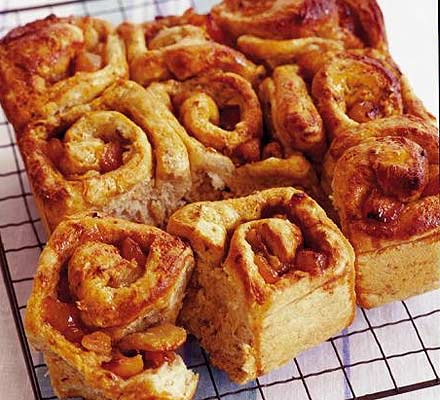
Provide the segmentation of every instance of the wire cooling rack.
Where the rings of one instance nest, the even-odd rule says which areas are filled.
[[[319,400],[361,399],[366,400],[379,399],[440,384],[439,376],[440,372],[440,297],[437,291],[372,310],[358,309],[355,321],[349,328],[315,348],[304,353],[287,365],[244,386],[232,384],[223,373],[209,364],[207,355],[192,338],[183,351],[184,360],[201,376],[196,400],[225,399],[249,400],[254,399],[273,400],[296,399]],[[1,237],[0,260],[4,279],[27,368],[36,400],[55,399],[42,355],[32,350],[27,341],[23,327],[23,317],[26,310],[26,302],[31,290],[34,270],[46,238],[34,204],[23,165],[11,126],[0,108],[0,229]],[[123,1],[89,0],[58,1],[51,5],[38,0],[23,0],[20,8],[16,8],[16,3],[4,1],[0,14],[0,37],[14,27],[51,13],[59,15],[81,14],[102,17],[116,24],[126,19],[136,22],[152,19],[156,15],[181,13],[191,5],[206,11],[209,2],[205,0],[194,1],[178,0]]]

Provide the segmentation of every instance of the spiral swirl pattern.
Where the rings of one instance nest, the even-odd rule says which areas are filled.
[[[366,139],[356,146],[349,148],[336,163],[332,185],[334,202],[339,210],[343,230],[347,233],[356,249],[360,252],[381,248],[388,242],[407,240],[422,233],[436,229],[440,226],[440,204],[438,194],[438,157],[432,164],[433,155],[428,156],[427,151],[417,143],[400,135]],[[351,200],[346,203],[345,196],[350,186]]]
[[[272,187],[275,183],[284,186],[297,184],[320,197],[318,181],[309,162],[300,153],[274,154],[262,160],[262,117],[258,98],[248,81],[236,74],[218,72],[183,82],[173,81],[154,83],[145,89],[131,81],[121,82],[108,89],[99,97],[90,103],[78,106],[60,115],[56,122],[43,122],[30,127],[19,142],[36,196],[51,231],[64,216],[88,209],[96,209],[137,221],[162,226],[172,212],[188,201],[219,199],[236,194],[243,195],[262,188]]]
[[[440,286],[440,203],[439,138],[434,117],[425,109],[389,53],[382,15],[376,0],[224,0],[207,15],[188,12],[139,24],[124,22],[115,31],[108,23],[92,18],[47,18],[16,29],[0,40],[0,99],[17,132],[30,182],[48,232],[54,231],[40,260],[25,325],[32,343],[44,352],[57,396],[112,400],[131,400],[141,398],[185,400],[193,397],[197,378],[187,370],[175,350],[186,341],[186,331],[174,325],[194,262],[190,247],[172,235],[128,220],[164,227],[190,242],[197,255],[197,270],[189,286],[180,319],[210,353],[213,363],[226,371],[235,382],[244,383],[272,370],[347,326],[354,316],[355,292],[360,306],[374,307]],[[309,194],[339,223],[352,246]]]
[[[193,374],[185,369],[183,362],[174,352],[186,339],[186,331],[173,325],[181,304],[186,284],[193,266],[192,251],[183,242],[156,228],[105,217],[97,213],[89,213],[76,216],[61,223],[54,232],[41,256],[32,294],[28,304],[26,319],[26,330],[34,345],[44,352],[55,390],[60,397],[80,396],[111,399],[126,398],[121,396],[148,394],[159,399],[173,397],[176,388],[169,384],[164,390],[158,381],[167,368],[179,370],[183,378],[191,382],[190,391],[194,391],[197,380]],[[192,393],[181,393],[174,398],[188,399]]]
[[[358,48],[366,46],[378,48],[386,48],[387,44],[382,14],[375,0],[363,0],[359,1],[347,0],[322,0],[318,1],[306,0],[285,0],[251,1],[233,0],[222,2],[213,8],[211,12],[214,20],[225,32],[235,38],[245,34],[249,34],[260,38],[273,39],[287,39],[308,37],[312,36],[342,41],[347,48]]]
[[[101,111],[81,112],[69,121],[59,121],[55,124],[43,123],[32,126],[25,132],[20,140],[20,145],[24,159],[28,169],[31,183],[49,231],[53,230],[64,216],[88,209],[103,209],[110,204],[112,200],[128,193],[139,184],[146,183],[151,179],[152,161],[151,147],[143,130],[131,120],[118,111]],[[61,126],[67,126],[64,131],[62,135],[58,134]],[[116,210],[113,212],[123,214],[124,210]]]
[[[421,122],[414,119],[407,127],[405,122],[388,121],[383,127],[390,126],[394,136],[381,136],[381,130],[377,136],[367,131],[365,137],[358,144],[351,147],[353,136],[346,137],[345,145],[341,137],[340,145],[349,147],[335,163],[332,185],[334,203],[340,217],[342,229],[356,250],[356,288],[358,303],[364,307],[376,307],[389,302],[406,298],[439,287],[440,283],[439,256],[440,218],[440,196],[438,152],[438,134],[430,135],[428,130],[420,130]],[[351,194],[347,202],[347,193]]]
[[[371,138],[394,137],[404,137],[420,145],[426,153],[431,167],[433,177],[429,180],[434,183],[436,174],[434,170],[438,171],[439,159],[439,138],[437,129],[430,123],[417,117],[410,115],[373,120],[342,132],[332,143],[325,158],[323,166],[323,173],[321,177],[323,186],[327,193],[331,193],[330,185],[334,175],[335,164],[342,155],[349,149],[360,144],[365,140]]]
[[[217,200],[226,197],[249,194],[253,191],[275,186],[289,186],[295,184],[322,198],[313,169],[304,156],[296,152],[284,155],[282,151],[275,154],[268,154],[268,158],[262,159],[266,151],[262,148],[261,135],[261,112],[257,96],[248,82],[243,78],[235,74],[218,72],[183,82],[171,81],[164,83],[153,83],[146,90],[152,97],[154,106],[149,112],[148,122],[150,131],[163,131],[165,125],[167,131],[179,136],[187,149],[192,178],[192,188],[185,196],[188,201]]]
[[[324,66],[314,77],[312,91],[319,110],[326,125],[330,140],[334,138],[340,130],[347,129],[368,121],[403,114],[403,105],[399,81],[397,77],[383,64],[379,60],[351,53],[343,53]]]
[[[301,191],[289,187],[261,191],[247,197],[215,202],[203,202],[188,205],[177,211],[170,219],[167,230],[188,240],[197,255],[197,274],[188,294],[180,317],[185,326],[197,337],[209,352],[213,363],[226,371],[233,380],[240,383],[246,382],[291,359],[295,354],[311,345],[310,339],[306,339],[311,331],[316,332],[312,326],[292,322],[306,318],[311,325],[320,324],[320,338],[325,337],[348,323],[352,319],[354,303],[353,268],[354,257],[351,247],[336,227],[314,201]],[[298,299],[307,299],[307,304],[313,304],[311,292],[327,298],[329,307],[325,312],[335,317],[331,324],[320,319],[309,307],[296,309]],[[326,284],[333,288],[328,292]],[[340,304],[334,310],[333,304]],[[202,321],[210,321],[208,326]]]
[[[178,107],[180,119],[187,131],[206,147],[210,147],[236,160],[240,159],[244,161],[254,161],[259,159],[260,155],[259,143],[262,135],[262,116],[258,99],[250,84],[239,76],[231,73],[217,73],[185,82],[181,85],[177,84],[173,96],[173,101]]]
[[[2,105],[19,135],[28,122],[55,115],[77,105],[89,102],[118,79],[128,76],[128,67],[126,62],[123,41],[115,34],[111,25],[104,21],[91,18],[58,18],[52,15],[43,20],[35,21],[12,31],[0,41],[0,90]]]
[[[180,18],[176,17],[139,25],[124,23],[118,29],[119,34],[124,38],[127,48],[127,53],[131,79],[145,86],[154,81],[161,81],[169,79],[183,80],[201,75],[207,72],[216,71],[232,72],[242,76],[251,82],[256,82],[264,73],[264,68],[256,65],[249,61],[243,54],[213,40],[218,38],[209,27],[213,27],[203,17],[188,13]]]

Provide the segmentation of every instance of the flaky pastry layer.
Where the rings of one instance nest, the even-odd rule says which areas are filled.
[[[116,35],[111,24],[105,21],[88,17],[77,17],[59,18],[51,14],[45,19],[36,21],[13,30],[0,40],[0,95],[1,103],[18,136],[29,122],[46,118],[64,111],[76,105],[89,102],[118,79],[128,77],[128,69],[123,41]]]
[[[352,248],[336,227],[314,201],[302,192],[292,188],[280,188],[262,191],[247,197],[215,202],[196,203],[183,207],[170,218],[167,230],[188,240],[196,253],[196,268],[180,318],[184,324],[200,341],[210,354],[213,363],[226,371],[233,381],[244,383],[287,362],[300,352],[327,338],[350,323],[354,314],[354,257]]]
[[[80,396],[89,399],[192,399],[198,378],[184,367],[183,360],[173,352],[186,338],[185,331],[172,325],[176,319],[193,265],[192,250],[176,238],[156,228],[107,217],[95,212],[87,214],[81,214],[66,220],[57,227],[41,255],[26,313],[26,332],[31,343],[45,355],[55,392],[60,397]]]

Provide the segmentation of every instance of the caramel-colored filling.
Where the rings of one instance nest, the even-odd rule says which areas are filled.
[[[371,101],[365,100],[367,101],[361,101],[356,103],[347,111],[347,115],[352,119],[360,123],[367,122],[381,117],[382,115],[381,109],[378,105]]]
[[[238,160],[238,164],[243,164],[247,162],[255,162],[260,160],[260,139],[252,139],[241,144],[234,150],[233,155]]]
[[[103,367],[110,370],[121,377],[127,378],[141,372],[145,369],[155,369],[167,362],[171,362],[175,359],[175,355],[174,351],[184,343],[186,339],[186,334],[185,330],[168,323],[149,328],[146,331],[130,334],[121,339],[117,344],[117,351],[110,362],[103,364]]]
[[[58,331],[68,340],[76,344],[80,344],[85,334],[85,329],[80,319],[79,310],[72,304],[60,302],[62,301],[49,297],[45,299],[43,306],[44,308],[44,315],[45,321]]]
[[[100,172],[105,173],[110,172],[119,168],[123,163],[122,157],[123,151],[122,145],[118,142],[109,142],[104,145],[104,150],[101,157],[100,162]]]
[[[75,175],[80,175],[87,172],[89,170],[96,170],[102,174],[110,172],[117,169],[123,165],[123,155],[124,151],[123,146],[120,142],[113,142],[103,143],[96,151],[95,157],[99,160],[95,165],[87,165],[86,163],[78,170],[75,163],[73,166],[68,155],[68,150],[65,146],[64,142],[58,138],[51,138],[47,143],[47,153],[54,166],[66,176]]]
[[[149,328],[144,331],[130,334],[125,336],[117,342],[113,341],[110,333],[95,326],[88,326],[81,318],[81,311],[78,307],[78,302],[69,284],[68,267],[63,267],[60,273],[60,278],[57,289],[57,298],[49,297],[44,300],[44,321],[49,324],[69,341],[86,351],[106,356],[109,361],[103,362],[102,367],[109,370],[125,380],[146,370],[158,368],[166,362],[172,362],[176,356],[174,351],[186,341],[186,333],[183,329],[167,323]],[[126,237],[115,246],[119,251],[120,255],[126,263],[136,265],[136,270],[145,270],[147,257],[137,241],[129,237]],[[129,274],[121,273],[122,279],[112,283],[120,287],[125,286],[136,280],[137,272],[130,268]]]
[[[121,242],[120,247],[120,253],[122,257],[129,261],[135,260],[137,264],[140,268],[145,268],[146,260],[147,258],[140,245],[134,240],[129,237],[125,237]]]
[[[82,51],[77,54],[75,61],[75,72],[95,72],[102,68],[102,57],[98,54],[93,53],[88,51]]]
[[[175,359],[176,355],[174,352],[147,352],[146,351],[130,356],[126,356],[119,352],[114,356],[110,362],[106,362],[102,364],[103,368],[107,369],[124,379],[128,379],[148,369],[157,369],[165,363],[167,362],[171,362]]]
[[[110,362],[106,362],[102,364],[102,367],[109,370],[122,378],[127,379],[140,373],[144,371],[144,364],[142,356],[143,355],[137,354],[131,357],[124,356],[122,353],[117,353]]]
[[[250,230],[246,237],[251,246],[254,253],[254,261],[260,274],[266,283],[273,284],[277,282],[287,273],[294,270],[299,270],[314,275],[320,274],[324,271],[328,264],[327,256],[321,252],[308,248],[304,248],[304,244],[301,232],[298,227],[286,219],[274,218],[265,222]]]
[[[367,219],[386,223],[394,221],[398,218],[404,207],[403,203],[395,199],[381,195],[374,190],[367,199],[364,204],[363,209],[364,217]]]
[[[326,269],[328,265],[328,258],[324,253],[310,249],[302,249],[297,252],[295,259],[295,268],[302,271],[309,273],[312,275],[318,275],[322,273]]]
[[[284,154],[282,146],[277,142],[270,142],[263,148],[262,155],[262,159],[266,159],[271,157],[280,158],[284,158]]]

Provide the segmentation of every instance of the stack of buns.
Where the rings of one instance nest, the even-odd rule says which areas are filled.
[[[204,16],[193,11],[140,24],[125,22],[115,29],[107,22],[88,17],[57,18],[53,15],[15,29],[0,40],[0,101],[15,131],[38,209],[50,238],[42,253],[26,315],[26,329],[31,343],[45,355],[55,392],[61,398],[78,395],[87,399],[191,399],[198,380],[174,351],[185,342],[186,332],[176,322],[198,338],[215,365],[227,372],[232,380],[243,384],[289,361],[299,353],[323,341],[352,323],[356,302],[363,307],[374,307],[440,287],[440,260],[439,134],[434,117],[424,108],[389,53],[382,14],[375,0],[224,0]]]

